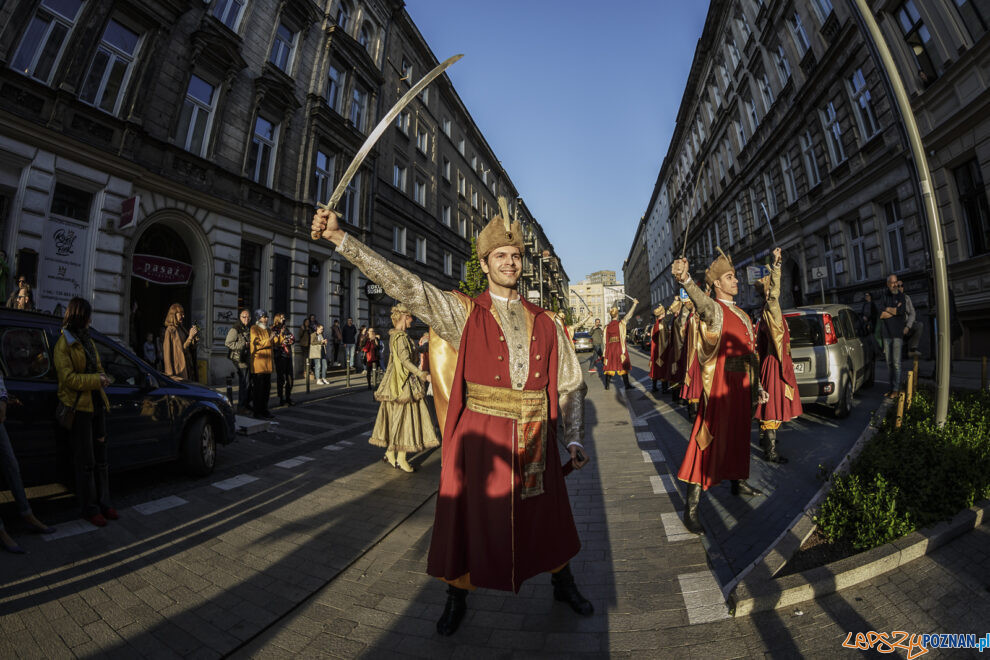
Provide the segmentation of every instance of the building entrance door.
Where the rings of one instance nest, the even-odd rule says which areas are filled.
[[[154,334],[157,343],[160,347],[160,336],[164,331],[164,323],[169,307],[175,303],[181,304],[185,310],[187,325],[196,322],[203,328],[203,320],[197,316],[199,311],[191,309],[191,292],[195,274],[189,249],[183,238],[173,229],[160,222],[146,229],[135,246],[131,267],[130,298],[130,327],[128,342],[138,355],[143,356],[141,348],[148,333]]]

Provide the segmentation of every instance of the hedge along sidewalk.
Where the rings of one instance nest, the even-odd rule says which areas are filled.
[[[853,462],[877,433],[894,402],[888,401],[879,407],[870,424],[805,509],[778,539],[768,552],[741,573],[737,583],[726,585],[726,594],[734,589],[729,598],[736,615],[781,608],[840,590],[894,569],[903,564],[931,552],[982,523],[984,513],[990,509],[987,501],[960,512],[948,522],[942,521],[908,534],[891,542],[832,563],[779,579],[773,578],[817,527],[813,517],[833,486],[834,477],[848,474]]]

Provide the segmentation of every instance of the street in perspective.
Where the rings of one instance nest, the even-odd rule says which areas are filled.
[[[19,0],[0,4],[0,565],[0,658],[627,658],[980,657],[990,646],[990,201],[990,6],[976,0],[722,0],[667,2],[478,4],[444,0]]]

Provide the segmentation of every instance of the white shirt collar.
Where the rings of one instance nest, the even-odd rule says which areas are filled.
[[[736,305],[736,304],[733,300],[729,300],[717,298],[715,298],[719,301],[725,304],[730,305]]]
[[[514,299],[510,299],[506,297],[499,296],[493,293],[489,292],[491,298],[502,302],[509,303],[518,302],[521,300],[521,296]]]

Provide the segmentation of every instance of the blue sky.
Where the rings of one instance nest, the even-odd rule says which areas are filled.
[[[543,226],[573,282],[600,268],[621,271],[640,217],[644,214],[673,130],[679,104],[708,6],[707,0],[630,0],[612,3],[586,0],[506,0],[499,2],[472,0],[407,0],[406,8],[439,60],[460,52],[466,56],[447,71],[456,89],[528,206]]]

